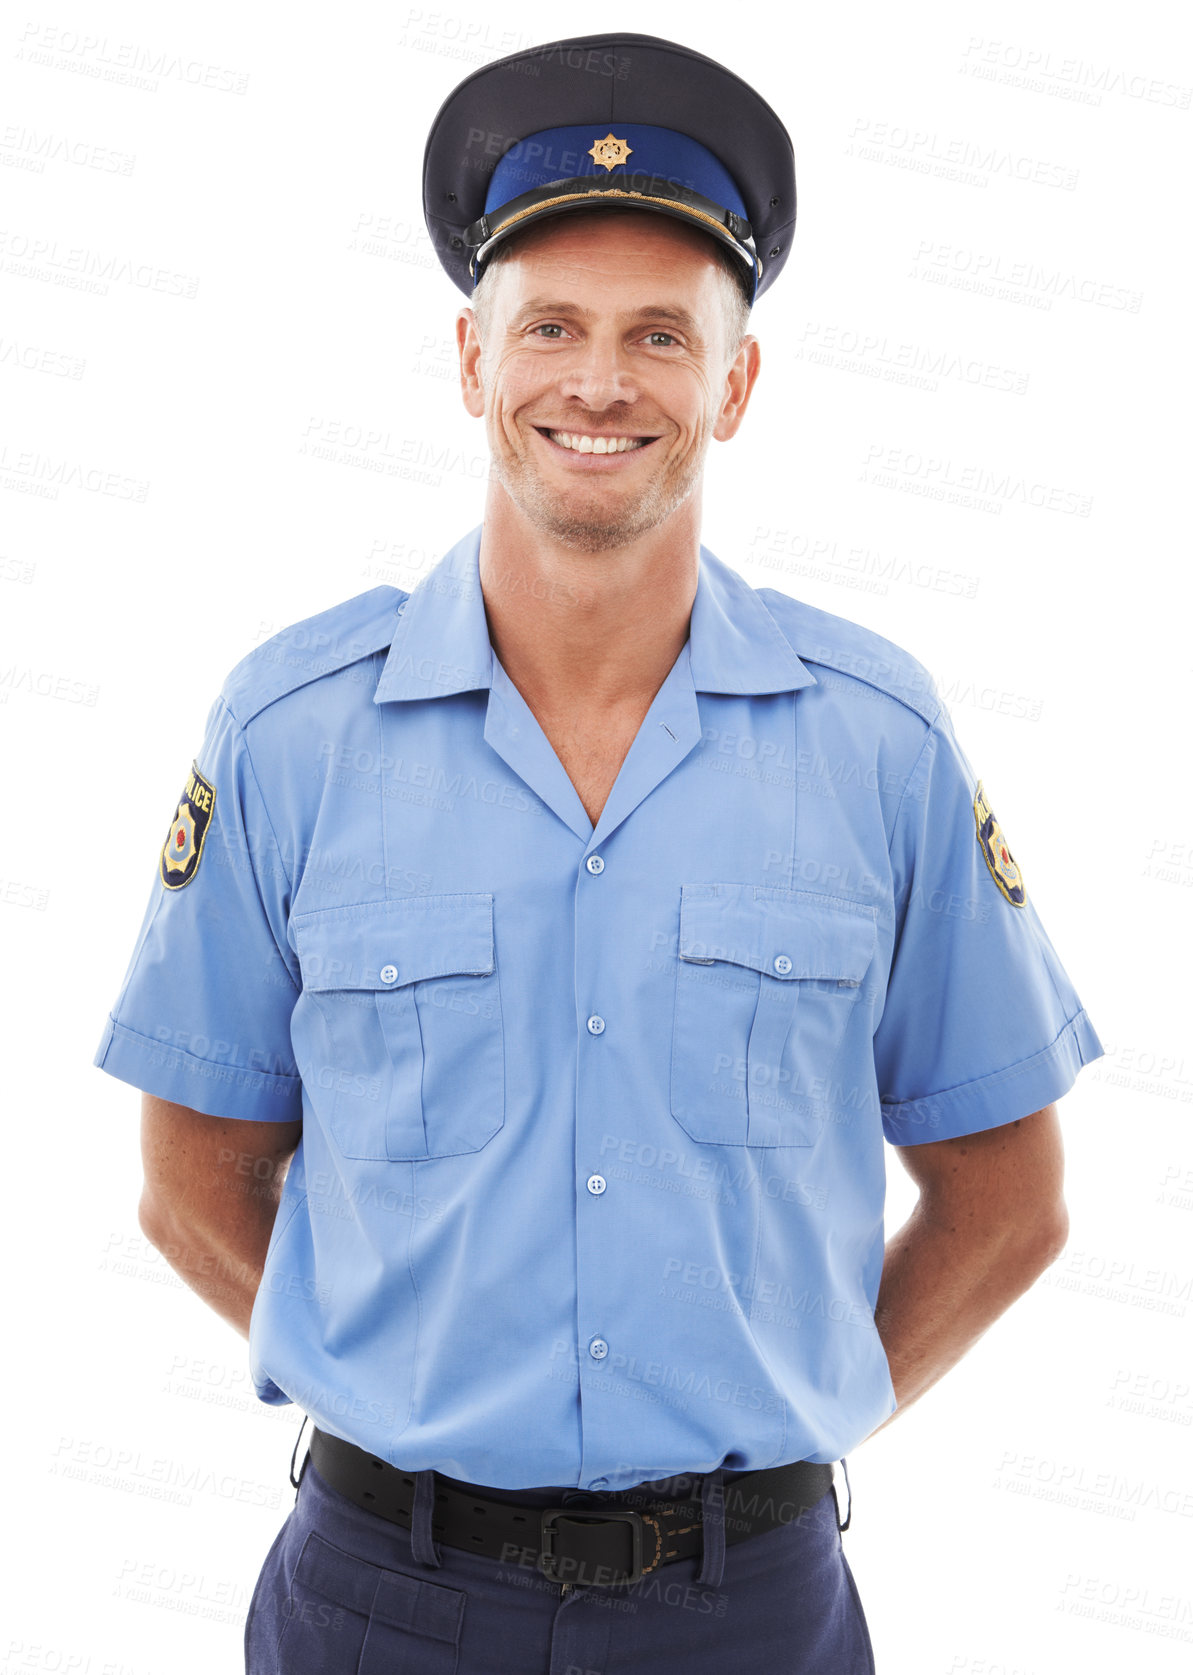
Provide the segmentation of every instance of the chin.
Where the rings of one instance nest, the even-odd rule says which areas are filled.
[[[570,514],[559,509],[523,508],[525,514],[535,527],[561,545],[583,553],[612,550],[629,545],[653,525],[637,519],[610,520],[587,518],[580,514]]]

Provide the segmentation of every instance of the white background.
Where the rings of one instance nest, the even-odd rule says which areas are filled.
[[[572,17],[537,3],[494,13],[355,3],[332,10],[52,3],[10,13],[0,33],[0,568],[4,821],[0,829],[0,918],[5,946],[6,1526],[21,1550],[0,1645],[3,1669],[202,1675],[237,1669],[247,1596],[291,1495],[284,1479],[298,1416],[252,1399],[242,1342],[177,1281],[137,1232],[138,1095],[89,1063],[133,945],[162,838],[211,701],[232,664],[275,629],[384,581],[408,587],[482,514],[483,432],[460,408],[449,348],[458,295],[436,264],[420,220],[420,167],[427,126],[457,79],[482,62],[539,41],[616,25],[682,39],[753,80],[795,141],[800,214],[790,263],[754,315],[765,371],[741,437],[710,460],[705,541],[743,575],[867,624],[915,653],[936,676],[1049,930],[1108,1050],[1062,1103],[1072,1229],[1067,1253],[943,1382],[849,1459],[856,1510],[845,1539],[884,1675],[1034,1675],[1184,1667],[1193,1633],[1190,1354],[1193,1052],[1184,1057],[1193,861],[1185,722],[1188,670],[1180,590],[1187,561],[1188,166],[1193,68],[1174,5],[934,4],[789,7],[777,24],[757,8],[649,3]],[[889,1232],[911,1207],[907,1181],[892,1153]]]

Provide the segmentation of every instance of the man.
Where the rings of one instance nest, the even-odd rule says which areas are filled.
[[[913,658],[866,630],[745,580],[700,545],[700,488],[707,449],[741,428],[761,364],[747,308],[781,270],[796,212],[789,143],[774,113],[738,78],[681,46],[609,35],[538,48],[475,73],[440,110],[427,148],[424,201],[445,267],[473,302],[457,321],[464,405],[485,424],[493,464],[484,518],[411,593],[380,587],[278,637],[246,658],[226,681],[170,828],[140,942],[96,1061],[145,1090],[143,1229],[249,1342],[257,1394],[303,1408],[315,1425],[294,1508],[266,1559],[245,1628],[249,1671],[594,1671],[872,1671],[869,1631],[843,1551],[832,1464],[931,1386],[1058,1253],[1067,1235],[1055,1101],[1100,1048],[930,680]],[[921,1188],[916,1212],[883,1251],[884,1138]]]

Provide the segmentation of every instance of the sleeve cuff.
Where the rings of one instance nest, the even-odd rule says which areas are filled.
[[[92,1063],[115,1077],[153,1095],[217,1117],[256,1121],[297,1121],[302,1119],[301,1078],[204,1059],[144,1036],[110,1019]]]
[[[1070,1089],[1081,1067],[1103,1056],[1104,1049],[1084,1009],[1072,1018],[1049,1048],[1009,1068],[934,1095],[910,1101],[882,1102],[882,1118],[885,1137],[892,1145],[907,1146],[966,1135],[1012,1122],[1045,1107]]]

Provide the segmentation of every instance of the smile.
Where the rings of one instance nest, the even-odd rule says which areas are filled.
[[[581,433],[571,433],[560,430],[542,430],[542,434],[560,447],[583,454],[609,454],[622,453],[642,448],[657,438],[652,437],[604,436]]]

